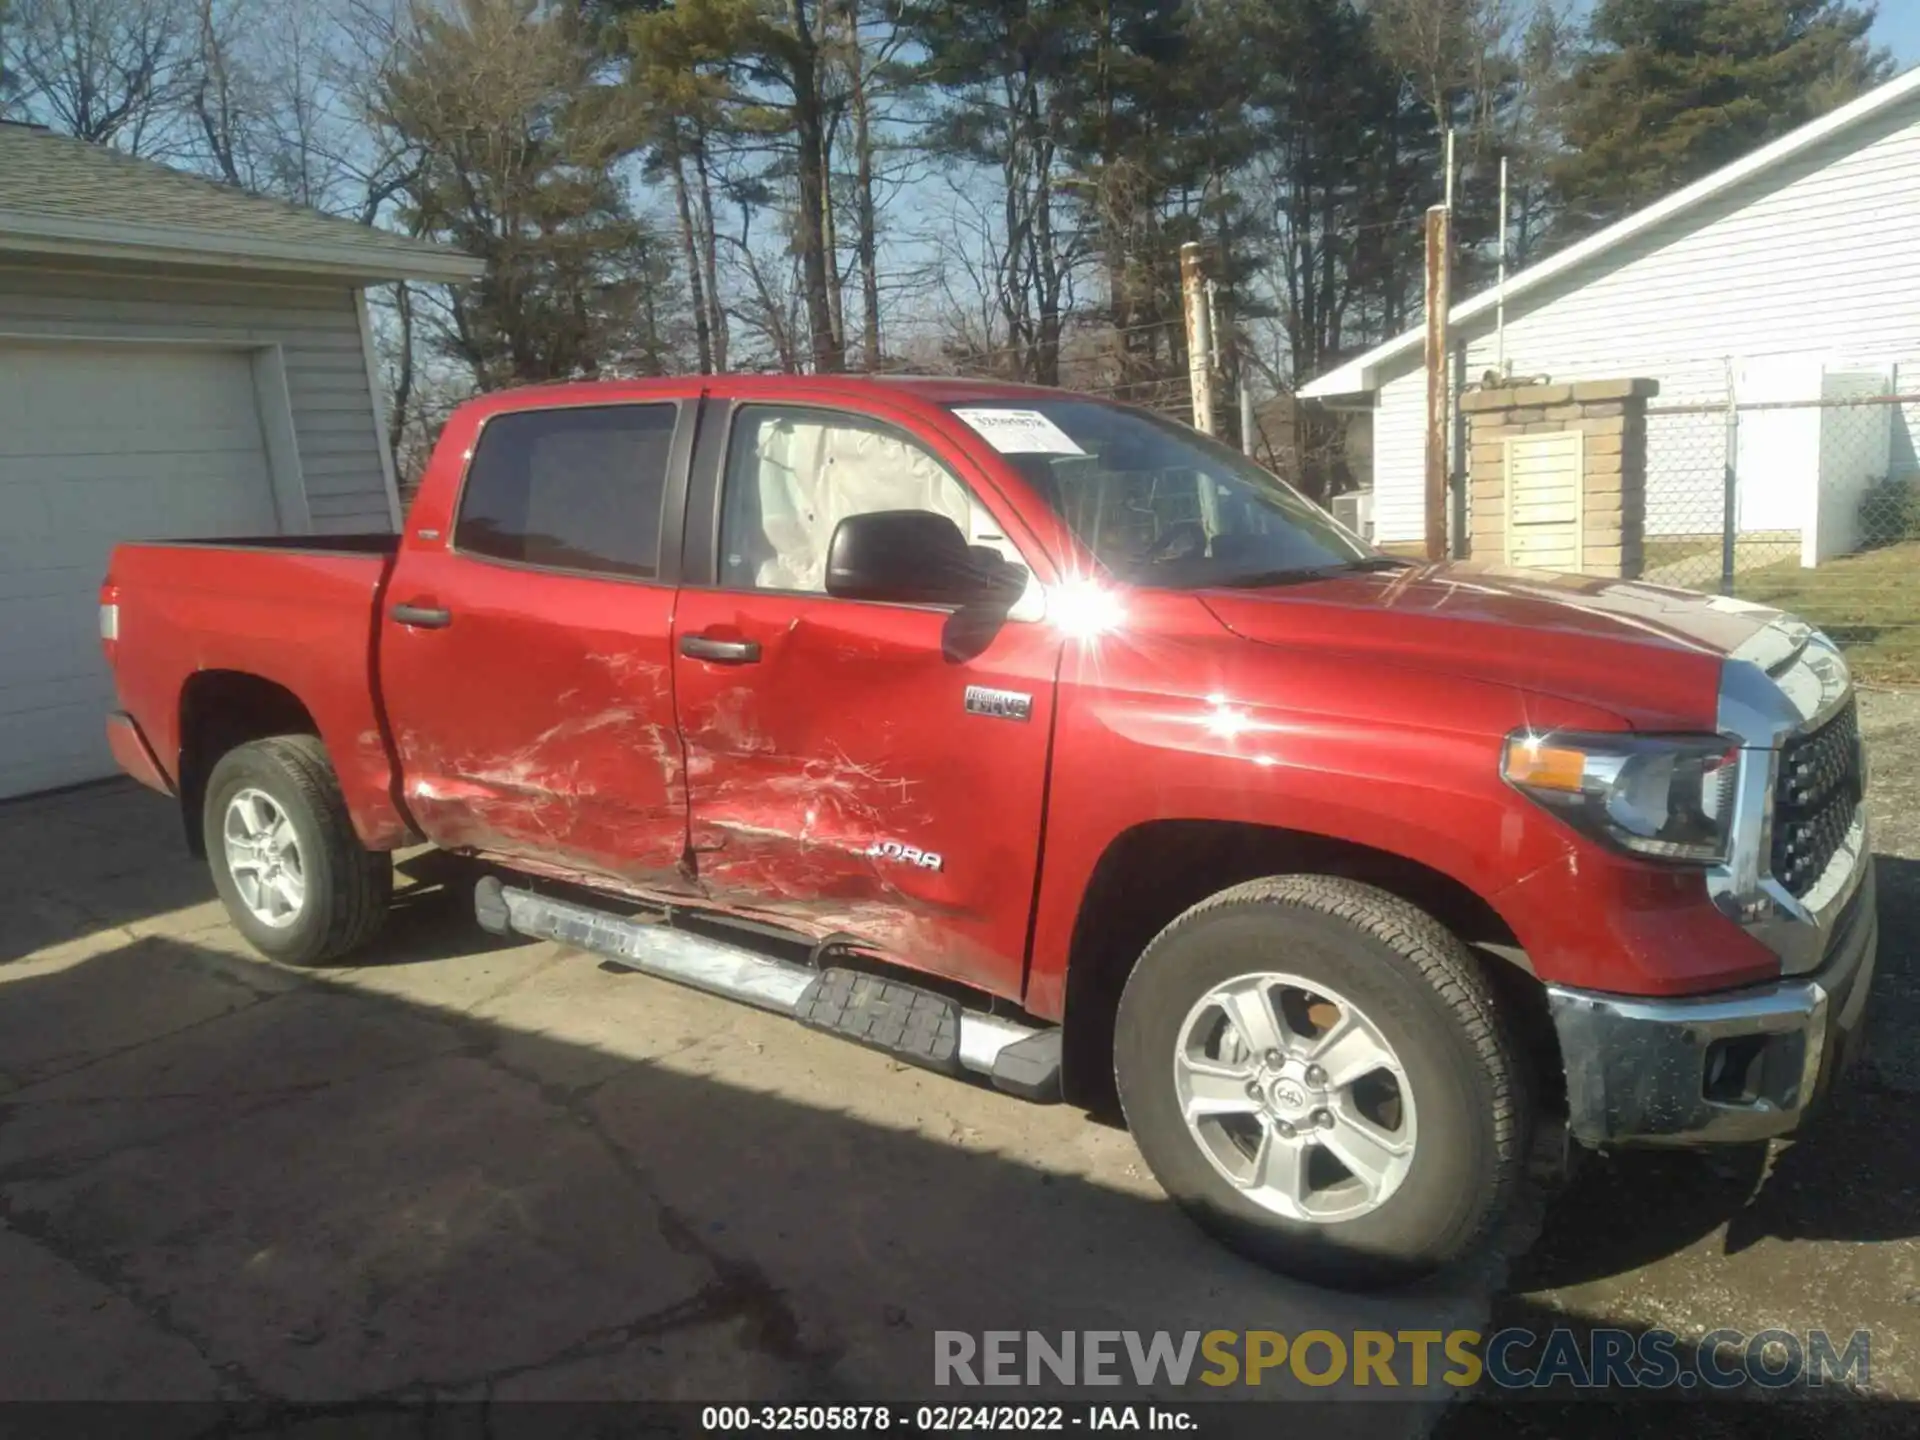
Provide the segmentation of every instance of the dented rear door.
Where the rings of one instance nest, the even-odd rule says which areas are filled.
[[[838,519],[860,510],[918,508],[950,514],[974,540],[1016,554],[952,457],[880,418],[811,406],[709,403],[694,469],[685,578],[676,619],[675,698],[687,758],[692,858],[702,891],[717,903],[770,914],[819,934],[842,933],[914,966],[1017,997],[1039,853],[1059,639],[1047,626],[927,608],[838,600],[821,593],[825,543]]]
[[[474,444],[450,525],[406,535],[381,619],[380,672],[407,808],[433,842],[660,889],[683,888],[687,803],[671,695],[670,644],[678,547],[660,544],[667,512],[679,513],[697,401],[532,407],[490,416]]]

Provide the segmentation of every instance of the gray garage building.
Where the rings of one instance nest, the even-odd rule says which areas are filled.
[[[34,127],[0,122],[0,799],[111,774],[102,728],[112,689],[98,648],[96,596],[111,546],[121,539],[395,530],[399,503],[365,305],[365,286],[403,279],[452,282],[476,278],[482,266],[459,253],[252,195]]]

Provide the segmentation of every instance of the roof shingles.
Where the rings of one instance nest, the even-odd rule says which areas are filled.
[[[0,123],[0,250],[148,257],[170,263],[240,265],[322,273],[367,280],[398,279],[452,280],[474,278],[481,265],[458,251],[383,231],[283,201],[251,194],[205,178],[32,126]]]

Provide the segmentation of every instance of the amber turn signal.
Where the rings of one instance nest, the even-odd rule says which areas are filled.
[[[1545,744],[1522,742],[1508,745],[1505,757],[1505,776],[1511,782],[1529,787],[1575,793],[1582,792],[1587,757],[1583,751]]]

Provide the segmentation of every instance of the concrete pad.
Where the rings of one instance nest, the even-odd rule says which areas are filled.
[[[757,1012],[617,969],[562,947],[495,942],[470,923],[469,876],[406,862],[395,922],[359,967],[293,972],[261,962],[189,900],[203,870],[152,866],[146,887],[54,876],[81,932],[0,967],[0,1058],[16,1085],[0,1107],[0,1208],[54,1274],[105,1285],[131,1315],[165,1316],[164,1337],[196,1354],[185,1393],[380,1406],[401,1396],[573,1399],[891,1399],[929,1391],[935,1328],[1345,1327],[1388,1315],[1432,1324],[1479,1314],[1479,1295],[1380,1305],[1289,1287],[1219,1251],[1161,1200],[1126,1136],[1072,1110],[1039,1108],[916,1070]],[[38,806],[33,827],[100,835],[165,821],[141,795],[88,796],[79,820]],[[41,1368],[80,1394],[109,1382],[55,1335]],[[1392,1409],[1353,1423],[1365,1434],[1402,1434],[1412,1412]],[[104,1329],[103,1342],[147,1365],[138,1341]],[[22,1283],[30,1294],[59,1288],[33,1271]]]
[[[674,1397],[742,1401],[898,1399],[930,1393],[936,1329],[1483,1328],[1492,1269],[1453,1292],[1360,1300],[1297,1287],[1240,1262],[1200,1235],[1160,1195],[1125,1134],[1071,1109],[1030,1106],[555,946],[497,942],[474,928],[460,869],[406,859],[395,922],[360,966],[292,972],[254,958],[205,898],[205,868],[176,854],[176,818],[158,796],[112,787],[0,810],[0,886],[36,901],[34,928],[0,936],[0,1156],[0,1260],[12,1321],[0,1316],[0,1399],[15,1393],[325,1400],[351,1409],[298,1422],[301,1434],[422,1431],[409,1399],[587,1401]],[[1920,1398],[1920,1213],[1910,1120],[1920,1001],[1911,937],[1920,933],[1920,801],[1907,794],[1920,754],[1892,759],[1920,719],[1869,701],[1887,944],[1864,1103],[1763,1177],[1735,1156],[1711,1170],[1677,1156],[1594,1168],[1548,1211],[1546,1237],[1498,1316],[1702,1327],[1869,1323],[1889,1395]],[[1456,1435],[1634,1433],[1620,1422],[1577,1431],[1565,1407],[1472,1407],[1447,1417]],[[1409,1434],[1433,1412],[1355,1404],[1311,1411],[1315,1438]],[[516,1418],[590,1432],[595,1411],[491,1410],[496,1431]],[[479,1410],[440,1411],[431,1425],[458,1430]]]
[[[818,1395],[814,1366],[767,1345],[752,1319],[725,1319],[710,1323],[689,1323],[687,1329],[622,1329],[609,1335],[585,1337],[576,1354],[494,1383],[490,1392],[494,1401],[509,1405],[521,1402],[618,1402],[642,1393],[653,1400],[712,1403],[712,1396],[749,1392],[768,1404],[803,1401]]]
[[[62,1071],[97,1064],[105,1058],[248,1007],[264,992],[285,988],[289,981],[254,966],[251,972],[215,968],[161,940],[137,940],[123,934],[117,949],[55,952],[0,969],[0,992],[31,992],[32,1002],[0,1005],[0,1067],[16,1086],[36,1083]]]
[[[164,1144],[132,1146],[64,1174],[7,1183],[8,1205],[65,1253],[110,1262],[130,1294],[165,1297],[173,1320],[265,1394],[312,1401],[465,1382],[563,1353],[579,1336],[667,1310],[705,1283],[701,1264],[658,1243],[646,1199],[595,1137],[554,1120],[534,1090],[476,1059],[452,1055],[403,1070],[376,1070],[167,1137]]]
[[[111,1285],[70,1268],[35,1241],[8,1227],[0,1227],[0,1291],[11,1298],[0,1310],[0,1404],[59,1401],[212,1401],[221,1395],[220,1378],[190,1342],[138,1308]]]

